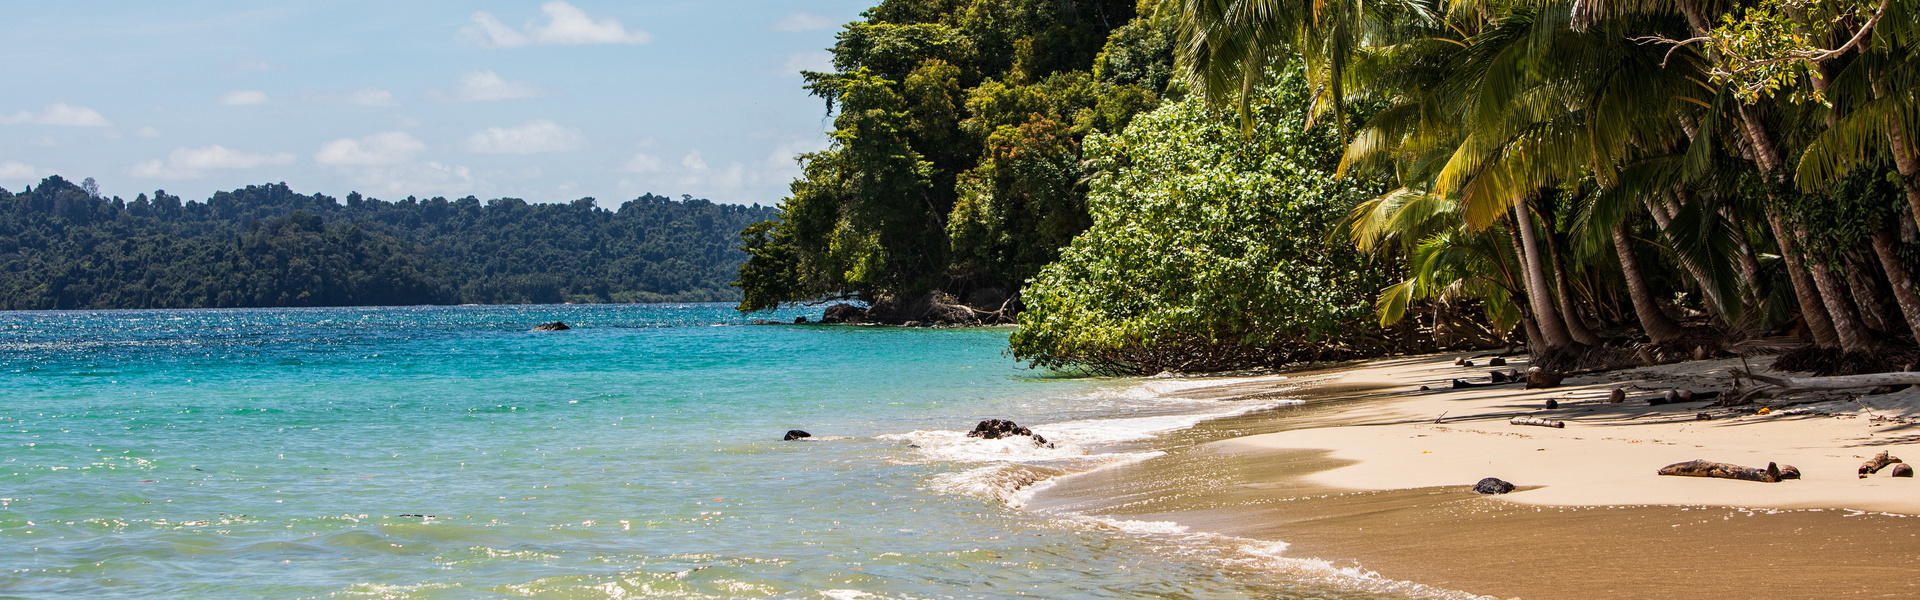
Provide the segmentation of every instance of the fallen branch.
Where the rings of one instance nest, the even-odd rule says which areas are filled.
[[[1562,421],[1530,417],[1515,417],[1509,423],[1513,425],[1518,425],[1537,426],[1555,428],[1564,428],[1566,424]]]
[[[1860,478],[1866,478],[1891,465],[1904,462],[1901,459],[1891,456],[1889,452],[1883,451],[1861,465],[1858,470],[1858,474]]]
[[[1796,468],[1789,466],[1783,469],[1770,462],[1765,469],[1752,468],[1723,463],[1701,460],[1696,460],[1665,466],[1658,471],[1658,475],[1718,478],[1774,483],[1786,479],[1799,479],[1799,472]]]
[[[1796,378],[1774,377],[1731,368],[1730,373],[1737,377],[1742,376],[1787,391],[1809,391],[1863,388],[1897,385],[1920,385],[1920,372],[1895,372],[1860,375]]]

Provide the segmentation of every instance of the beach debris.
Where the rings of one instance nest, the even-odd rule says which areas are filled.
[[[1771,462],[1763,469],[1744,467],[1732,464],[1701,460],[1695,460],[1669,465],[1660,469],[1657,475],[1720,478],[1772,483],[1788,479],[1800,479],[1800,471],[1792,466],[1780,467]]]
[[[1476,366],[1474,362],[1464,357],[1456,359],[1455,366],[1471,367]]]
[[[1492,477],[1487,477],[1477,482],[1473,488],[1473,491],[1480,494],[1493,495],[1497,495],[1509,493],[1516,489],[1515,485],[1500,479]]]
[[[1757,410],[1755,414],[1761,416],[1768,415],[1772,413],[1772,409],[1768,407],[1764,407]]]
[[[1866,478],[1876,473],[1890,465],[1904,463],[1901,459],[1891,456],[1888,451],[1883,451],[1867,461],[1860,466],[1858,470],[1858,474],[1860,478]]]
[[[1696,413],[1696,420],[1703,421],[1707,421],[1713,419],[1712,415],[1707,412],[1704,411]]]
[[[1487,364],[1490,366],[1504,366],[1508,363],[1504,358],[1498,357],[1493,357],[1488,360]]]
[[[1610,403],[1623,403],[1626,398],[1626,394],[1624,388],[1614,388],[1609,392],[1608,401]]]
[[[1526,373],[1526,382],[1525,389],[1544,389],[1557,387],[1565,377],[1564,373],[1548,371],[1539,367],[1532,367]]]
[[[1433,422],[1435,424],[1441,424],[1443,420],[1447,413],[1448,412],[1444,411],[1439,414]]]
[[[1418,391],[1430,391],[1430,387],[1425,385],[1421,385],[1423,386],[1420,386]]]
[[[1549,399],[1545,401],[1544,405],[1546,409],[1555,409],[1559,408],[1559,404],[1557,400],[1553,399]]]
[[[1052,447],[1050,443],[1042,436],[1009,420],[995,419],[988,419],[978,423],[974,429],[967,434],[968,437],[977,437],[990,440],[1014,436],[1030,436],[1036,445]]]
[[[1735,392],[1729,400],[1747,401],[1761,397],[1770,397],[1790,392],[1833,390],[1920,384],[1920,372],[1909,371],[1856,375],[1796,378],[1761,375],[1742,369],[1729,369],[1729,374],[1735,377],[1744,377],[1756,381],[1756,386]]]
[[[530,330],[536,332],[565,331],[572,328],[562,322],[556,321],[548,323],[537,325]]]
[[[1914,474],[1914,470],[1910,465],[1903,463],[1893,465],[1890,474],[1891,477],[1913,478]]]
[[[1520,373],[1516,370],[1510,370],[1504,371],[1496,370],[1490,372],[1490,381],[1496,384],[1518,382],[1522,380]]]
[[[813,437],[810,433],[803,430],[798,430],[797,429],[787,431],[784,436],[783,441],[791,441]]]
[[[1555,428],[1565,428],[1564,421],[1555,420],[1532,417],[1515,417],[1509,423],[1513,425],[1520,425],[1535,426]]]

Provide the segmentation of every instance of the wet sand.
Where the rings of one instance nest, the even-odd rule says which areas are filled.
[[[1868,430],[1871,424],[1842,414],[1808,415],[1781,421],[1723,419],[1717,432],[1621,406],[1563,430],[1542,430],[1546,435],[1505,430],[1504,415],[1545,393],[1578,398],[1623,383],[1602,378],[1548,391],[1478,389],[1438,394],[1409,393],[1406,380],[1340,376],[1292,393],[1308,402],[1211,422],[1147,443],[1165,455],[1137,463],[1062,478],[1033,496],[1026,508],[1180,524],[1192,530],[1289,543],[1286,556],[1329,560],[1336,566],[1359,566],[1389,578],[1503,598],[1920,598],[1920,519],[1902,503],[1920,503],[1920,481],[1853,478],[1858,452],[1905,448],[1902,433],[1874,447],[1817,443],[1833,436],[1832,426]],[[1809,481],[1776,484],[1657,476],[1641,462],[1742,455],[1757,443],[1809,471]],[[1425,456],[1383,442],[1393,437],[1470,456],[1454,463],[1380,465]],[[1472,473],[1491,469],[1524,487],[1505,497],[1471,493]],[[1452,356],[1393,363],[1398,372],[1446,375]],[[1438,426],[1411,415],[1428,411],[1434,401],[1449,403],[1464,422]],[[1229,398],[1261,395],[1257,382],[1185,393]],[[1513,456],[1515,440],[1534,454],[1566,454],[1563,460]],[[1749,509],[1741,504],[1695,500],[1754,497]],[[1861,505],[1885,505],[1870,512],[1844,506],[1862,495]],[[1592,466],[1615,462],[1630,463],[1612,471]],[[1848,468],[1844,474],[1827,473],[1836,463]],[[1569,472],[1549,478],[1557,464]],[[1582,470],[1605,471],[1582,479]]]

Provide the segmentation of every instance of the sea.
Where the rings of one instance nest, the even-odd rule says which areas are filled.
[[[1006,355],[1008,328],[941,329],[788,324],[797,316],[819,317],[818,306],[745,316],[722,304],[0,312],[0,598],[595,598],[819,598],[832,600],[966,598],[1408,598],[1448,594],[1287,553],[1284,540],[1255,541],[1190,532],[1177,524],[1025,510],[1025,496],[1059,478],[1154,456],[1151,440],[1204,420],[1268,409],[1285,400],[1222,401],[1181,398],[1179,392],[1212,381],[1177,378],[1096,378],[1029,368]],[[1010,419],[1044,436],[986,440],[965,435],[978,420]],[[572,326],[565,332],[529,331],[553,320]],[[789,429],[812,437],[785,442]]]

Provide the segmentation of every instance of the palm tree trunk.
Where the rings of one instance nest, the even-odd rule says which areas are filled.
[[[1907,133],[1900,118],[1889,118],[1888,129],[1889,143],[1897,171],[1901,175],[1910,209],[1916,222],[1920,222],[1920,193],[1916,193],[1916,177],[1920,177],[1920,164],[1909,150]]]
[[[1553,296],[1547,285],[1547,271],[1540,242],[1533,226],[1525,195],[1518,195],[1513,202],[1514,225],[1521,239],[1520,257],[1526,281],[1528,300],[1541,331],[1543,341],[1549,350],[1572,347],[1574,343],[1561,316],[1554,306]]]
[[[1574,305],[1567,271],[1563,255],[1559,251],[1557,244],[1552,243],[1551,234],[1548,234],[1548,243],[1555,280],[1555,288],[1558,307],[1571,338],[1579,344],[1597,346],[1602,344],[1601,340],[1587,326]]]
[[[1709,312],[1725,320],[1723,298],[1719,295],[1717,286],[1713,285],[1713,280],[1707,276],[1701,267],[1676,251],[1676,260],[1694,281],[1707,301],[1705,305]],[[1672,205],[1671,200],[1664,202],[1649,198],[1645,202],[1664,238],[1670,246],[1677,247],[1678,243],[1670,229],[1673,217],[1678,208]]]
[[[1722,216],[1738,234],[1736,239],[1739,251],[1738,264],[1742,281],[1740,286],[1744,299],[1750,305],[1758,305],[1761,297],[1761,291],[1759,287],[1760,267],[1748,235],[1748,231],[1742,219],[1730,208],[1724,205],[1719,208]]]
[[[1891,317],[1878,285],[1878,278],[1874,277],[1872,268],[1857,257],[1856,253],[1848,252],[1843,255],[1846,268],[1846,281],[1859,314],[1865,326],[1869,329],[1880,332],[1893,332],[1896,324]]]
[[[1794,231],[1788,227],[1776,208],[1777,200],[1769,195],[1763,207],[1784,261],[1787,265],[1791,283],[1803,317],[1817,347],[1833,348],[1842,346],[1833,318],[1829,315],[1820,290],[1808,271],[1805,262],[1799,252]],[[1773,178],[1780,172],[1781,160],[1766,127],[1742,105],[1738,105],[1737,110],[1741,119],[1742,132],[1750,144],[1753,158],[1768,178]],[[1698,30],[1701,26],[1694,13],[1688,12],[1688,19]],[[1684,12],[1694,5],[1690,2],[1684,0],[1681,4]]]
[[[1642,273],[1638,262],[1632,251],[1632,244],[1624,221],[1615,225],[1612,232],[1614,246],[1619,259],[1636,315],[1644,331],[1654,344],[1663,344],[1679,338],[1683,333],[1682,328],[1662,311]]]
[[[1805,262],[1825,306],[1837,335],[1842,350],[1848,352],[1864,352],[1869,350],[1870,336],[1861,325],[1859,318],[1849,301],[1845,289],[1820,256],[1811,256]],[[1802,244],[1802,248],[1806,248],[1805,242],[1808,236],[1804,226],[1798,226],[1793,232]]]
[[[1920,342],[1920,293],[1916,293],[1908,268],[1900,259],[1896,251],[1896,240],[1892,231],[1884,227],[1875,231],[1872,245],[1889,282],[1892,286],[1894,295],[1912,335]]]

